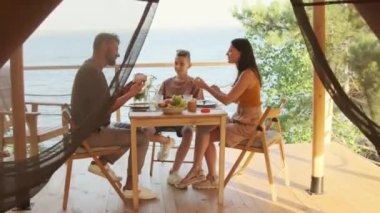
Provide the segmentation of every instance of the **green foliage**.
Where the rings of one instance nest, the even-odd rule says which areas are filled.
[[[309,142],[311,137],[311,126],[312,98],[311,94],[312,90],[312,78],[311,65],[299,29],[292,11],[289,4],[285,4],[280,2],[274,2],[268,6],[258,4],[253,7],[244,7],[240,9],[235,8],[233,15],[242,22],[246,30],[246,36],[252,43],[259,67],[263,80],[262,94],[266,104],[271,105],[278,104],[281,98],[286,98],[288,101],[285,107],[286,112],[282,119],[282,125],[285,131],[285,138],[287,143],[304,142]]]
[[[241,8],[235,8],[233,14],[243,25],[246,30],[246,36],[252,43],[263,79],[263,100],[269,105],[277,104],[282,97],[288,99],[284,115],[281,119],[287,143],[304,142],[310,142],[312,130],[312,67],[300,31],[289,2],[274,1],[268,5],[259,3],[251,6],[246,5]],[[327,21],[326,27],[326,51],[328,60],[338,79],[350,97],[378,123],[380,119],[380,80],[380,46],[378,40],[373,38],[367,26],[350,5],[326,6]],[[363,144],[367,140],[362,134],[339,110],[335,110],[333,122],[333,134],[334,140],[339,141],[348,145],[358,152],[363,150],[358,143]],[[311,14],[311,7],[307,12]]]

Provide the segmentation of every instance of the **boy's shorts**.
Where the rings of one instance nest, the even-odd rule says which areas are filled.
[[[182,132],[183,126],[164,126],[160,127],[155,127],[156,133],[157,134],[158,134],[164,131],[172,132],[176,132],[177,137],[182,137]]]

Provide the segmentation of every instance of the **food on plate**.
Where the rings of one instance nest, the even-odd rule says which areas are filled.
[[[186,104],[186,102],[181,95],[175,95],[170,99],[165,99],[163,103],[159,103],[158,106],[161,108],[185,108]]]
[[[181,95],[173,95],[171,99],[171,102],[167,104],[169,105],[166,107],[173,108],[171,107],[178,108],[184,108],[186,106],[186,102]]]

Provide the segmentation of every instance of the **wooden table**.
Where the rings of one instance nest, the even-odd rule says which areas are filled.
[[[161,111],[151,112],[129,112],[129,116],[131,125],[131,144],[132,166],[133,192],[133,206],[136,210],[138,207],[138,181],[137,162],[136,133],[137,127],[167,126],[202,125],[216,125],[220,126],[220,138],[219,161],[219,180],[218,203],[223,205],[224,197],[224,185],[225,143],[225,138],[226,122],[227,114],[224,110],[220,109],[211,109],[211,112],[207,113],[201,113],[198,108],[196,113],[192,113],[185,110],[182,114],[168,115],[163,114]]]

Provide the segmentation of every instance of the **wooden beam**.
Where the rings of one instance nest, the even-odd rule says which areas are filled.
[[[20,160],[25,159],[27,155],[26,152],[26,144],[25,111],[24,88],[23,57],[22,45],[11,55],[10,65],[11,71],[10,75],[11,77],[11,88],[12,106],[13,132],[14,142],[15,140],[14,147],[14,152],[16,160]]]
[[[316,72],[314,72],[314,76],[313,78],[314,82],[313,101],[313,125],[312,168],[312,178],[310,190],[311,194],[323,194],[324,186],[324,169],[325,161],[324,163],[325,153],[325,144],[329,144],[331,140],[332,106],[332,101],[329,95],[326,91]],[[314,6],[313,11],[313,21],[314,31],[318,39],[320,45],[323,51],[325,50],[325,6]],[[314,0],[314,2],[323,2],[323,0]]]

